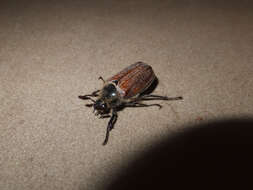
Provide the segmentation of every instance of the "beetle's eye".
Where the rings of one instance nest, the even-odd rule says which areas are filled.
[[[94,105],[94,109],[98,110],[102,110],[106,109],[106,105],[107,104],[103,103],[103,101],[99,99],[99,100],[96,101]]]
[[[106,110],[107,109],[107,105],[104,103],[105,104],[101,104],[101,108],[102,110]]]

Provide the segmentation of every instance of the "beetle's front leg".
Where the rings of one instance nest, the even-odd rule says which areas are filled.
[[[99,96],[98,93],[100,90],[97,90],[91,93],[91,94],[79,96],[80,99],[90,99],[87,97],[95,97]]]
[[[99,96],[98,93],[100,90],[97,90],[95,91],[90,94],[86,95],[78,96],[80,99],[87,100],[89,99],[90,100],[93,102],[95,102],[95,100],[94,100],[90,97],[95,97]],[[89,106],[93,104],[87,104],[88,107],[91,107]]]
[[[107,127],[105,141],[104,139],[103,145],[106,145],[108,141],[109,137],[109,134],[112,129],[113,129],[115,122],[116,124],[117,118],[118,116],[116,111],[114,109],[112,112],[112,115],[109,122],[108,123]]]

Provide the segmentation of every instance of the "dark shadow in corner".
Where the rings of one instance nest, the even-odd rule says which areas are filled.
[[[231,120],[218,121],[203,125],[193,126],[171,138],[170,137],[156,144],[149,150],[137,158],[129,165],[127,169],[122,169],[119,175],[115,177],[107,188],[107,190],[144,189],[182,189],[183,187],[189,189],[228,189],[228,187],[240,187],[242,190],[244,185],[248,190],[250,184],[252,188],[253,158],[253,120],[247,119],[233,119]]]

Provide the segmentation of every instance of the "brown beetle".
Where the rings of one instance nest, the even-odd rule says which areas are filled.
[[[149,105],[141,103],[141,101],[148,100],[182,100],[182,96],[178,97],[169,98],[165,96],[161,96],[149,94],[143,94],[151,85],[157,79],[152,69],[152,67],[142,62],[138,62],[131,65],[107,80],[105,81],[100,75],[99,79],[103,80],[104,84],[103,88],[92,93],[87,95],[79,96],[79,98],[86,100],[88,99],[92,101],[92,104],[86,104],[86,106],[91,107],[93,106],[95,114],[100,116],[102,118],[110,117],[110,119],[107,127],[106,136],[103,145],[107,144],[109,136],[109,133],[113,128],[118,116],[117,111],[124,107],[139,107],[158,106],[159,108],[163,107],[159,104],[149,104]],[[90,97],[98,97],[98,100],[94,100]],[[109,116],[110,111],[113,115]]]

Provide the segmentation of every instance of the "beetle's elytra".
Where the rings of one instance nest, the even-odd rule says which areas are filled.
[[[100,118],[105,118],[110,117],[107,127],[105,141],[104,139],[103,145],[107,144],[109,136],[109,133],[113,128],[118,116],[117,113],[121,107],[140,107],[157,106],[161,109],[161,104],[145,104],[141,103],[142,101],[155,100],[180,100],[183,98],[181,96],[177,97],[169,98],[165,96],[154,95],[150,94],[143,94],[151,85],[155,81],[156,77],[153,71],[152,67],[145,63],[141,62],[136,63],[131,65],[121,71],[107,80],[105,80],[101,77],[98,78],[103,80],[104,84],[102,90],[97,90],[92,93],[87,95],[80,96],[78,97],[85,100],[90,99],[93,103],[85,105],[88,107],[93,107],[96,115],[100,115]],[[91,97],[98,97],[97,100],[92,99]]]

